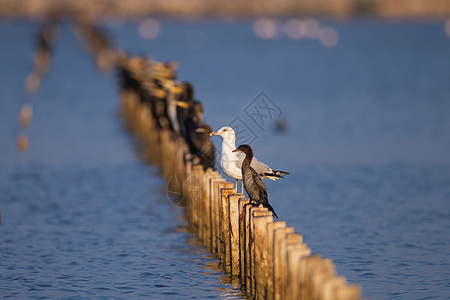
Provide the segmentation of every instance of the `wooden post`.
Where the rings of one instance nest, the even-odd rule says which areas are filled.
[[[202,179],[202,184],[203,188],[202,199],[200,207],[201,207],[200,215],[202,216],[199,227],[199,238],[203,245],[208,247],[209,243],[208,238],[210,225],[209,221],[210,217],[209,205],[210,193],[211,192],[209,183],[212,176],[211,169],[207,169]]]
[[[200,173],[199,171],[199,177],[197,180],[200,189],[199,192],[199,197],[195,208],[197,212],[198,219],[197,230],[197,237],[198,239],[202,244],[203,240],[203,231],[205,219],[204,218],[204,200],[206,191],[206,188],[204,184],[204,178],[206,177],[206,173],[202,166]]]
[[[311,254],[311,250],[303,243],[295,243],[287,246],[287,266],[288,270],[287,275],[287,299],[299,299],[301,290],[300,273],[300,262],[301,258],[309,256]]]
[[[256,295],[256,280],[255,276],[256,270],[256,264],[257,260],[255,261],[256,254],[255,252],[256,244],[259,242],[255,238],[255,224],[254,220],[258,217],[268,216],[272,216],[272,213],[267,210],[269,209],[262,207],[250,207],[250,219],[249,223],[250,229],[249,237],[250,235],[250,268],[251,286],[250,284],[251,291],[251,295]]]
[[[191,211],[192,203],[191,198],[191,183],[192,169],[192,165],[191,161],[186,161],[185,166],[185,171],[184,178],[182,184],[182,196],[183,198],[185,203],[183,203],[186,213],[186,218],[188,223],[188,227],[191,232],[191,224],[192,220]]]
[[[246,224],[245,220],[246,214],[246,209],[250,207],[249,203],[251,199],[242,197],[240,198],[238,203],[239,207],[239,277],[241,286],[246,290],[246,280],[247,282],[246,273]]]
[[[219,228],[220,252],[220,257],[226,274],[229,275],[231,274],[231,259],[230,252],[231,254],[230,237],[230,227],[229,204],[229,195],[234,194],[234,184],[228,182],[220,185],[221,189],[220,207]]]
[[[214,253],[213,248],[213,229],[214,231],[213,219],[214,215],[213,214],[213,208],[212,204],[214,196],[214,182],[217,178],[214,172],[210,172],[209,176],[207,178],[208,182],[207,183],[209,187],[209,194],[205,204],[206,214],[205,213],[206,223],[206,245],[210,252]]]
[[[250,209],[254,206],[250,203],[245,205],[244,210],[243,226],[244,232],[244,268],[245,286],[245,290],[249,293],[251,293],[251,289],[252,279],[250,275],[250,270],[251,266],[250,259],[250,245],[251,241],[250,232]]]
[[[280,251],[281,241],[285,238],[288,233],[294,233],[294,227],[286,227],[275,229],[273,241],[274,263],[274,269],[273,267],[274,273],[274,299],[281,299],[281,279],[282,275],[281,274],[284,270],[281,269],[282,263],[283,258]]]
[[[212,235],[212,243],[213,253],[220,258],[220,252],[219,229],[219,214],[220,202],[221,198],[220,185],[226,183],[226,182],[223,178],[216,175],[216,177],[213,181],[213,192],[211,200],[212,214],[212,228],[213,226]]]
[[[254,265],[255,291],[255,295],[256,299],[266,299],[266,293],[268,281],[268,255],[267,250],[268,246],[267,239],[267,224],[273,222],[273,217],[271,212],[265,210],[264,214],[258,211],[253,212],[254,217],[253,218],[254,230],[253,234],[254,238],[254,250],[255,254],[254,259]]]
[[[200,215],[199,214],[198,205],[202,196],[202,189],[201,182],[200,178],[203,177],[203,166],[199,165],[195,165],[193,168],[191,185],[192,197],[190,211],[191,209],[192,221],[191,219],[193,232],[197,233],[198,231]]]
[[[273,244],[274,238],[274,233],[276,229],[281,228],[285,228],[287,224],[283,221],[276,221],[267,224],[267,233],[268,255],[268,276],[267,290],[266,295],[267,299],[273,299],[274,297],[274,242]]]
[[[347,284],[345,285],[337,288],[337,300],[357,300],[361,299],[361,290],[360,286],[356,285],[349,285]]]
[[[229,217],[230,225],[229,223],[230,231],[230,250],[231,272],[231,276],[239,276],[239,270],[240,272],[239,263],[239,247],[240,227],[239,229],[240,219],[239,200],[241,196],[239,195],[229,195]]]
[[[301,291],[301,299],[314,299],[313,294],[312,275],[313,271],[319,263],[321,259],[320,255],[312,255],[307,257],[302,258],[300,262],[300,269]]]
[[[316,298],[322,298],[321,291],[322,293],[322,287],[326,281],[334,276],[335,276],[335,269],[333,264],[330,259],[323,259],[321,260],[320,260],[316,267],[313,271],[311,275],[311,279],[313,292],[313,296]]]
[[[303,235],[294,233],[290,233],[285,236],[285,238],[280,241],[280,272],[280,281],[281,299],[286,299],[288,296],[287,290],[288,288],[288,250],[289,246],[297,246],[302,244],[303,240]]]
[[[323,300],[333,300],[338,299],[337,292],[338,288],[345,285],[346,284],[346,280],[344,277],[340,276],[335,276],[324,282],[324,283],[322,287],[322,294]]]

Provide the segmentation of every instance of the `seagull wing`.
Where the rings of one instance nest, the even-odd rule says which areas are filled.
[[[243,161],[245,158],[245,154],[241,152],[236,152],[234,153],[236,158],[235,164],[237,168],[242,169],[242,165]]]
[[[255,157],[254,156],[251,162],[251,166],[258,174],[273,173],[272,169],[270,167],[263,163],[259,161],[257,161],[259,160]]]

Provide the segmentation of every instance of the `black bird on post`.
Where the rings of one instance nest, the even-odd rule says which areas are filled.
[[[200,162],[204,167],[204,169],[211,168],[215,171],[215,149],[214,145],[210,139],[210,134],[212,131],[209,125],[204,124],[195,129],[191,135],[190,140],[195,146],[196,155],[200,158]]]
[[[185,140],[190,149],[190,153],[195,154],[200,159],[200,163],[204,166],[204,169],[211,168],[214,170],[215,158],[215,149],[213,144],[210,139],[211,127],[204,123],[203,114],[203,107],[200,101],[194,99],[190,104],[187,110],[183,124],[179,124],[186,130]]]
[[[251,201],[256,202],[257,205],[261,204],[269,209],[278,220],[278,217],[274,210],[269,203],[268,200],[267,190],[263,181],[255,170],[250,166],[253,156],[253,151],[249,145],[243,144],[245,145],[241,145],[236,149],[232,152],[242,152],[246,155],[241,168],[242,172],[242,176],[245,189],[249,196]]]

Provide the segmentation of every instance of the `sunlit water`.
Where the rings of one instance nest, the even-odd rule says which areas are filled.
[[[193,82],[198,98],[204,102],[206,119],[215,130],[237,118],[252,131],[254,151],[259,158],[273,167],[292,172],[286,179],[267,183],[271,203],[280,217],[299,232],[313,251],[334,260],[338,273],[363,286],[364,296],[375,299],[445,299],[450,297],[450,54],[450,42],[441,23],[427,24],[358,21],[324,24],[333,26],[340,35],[337,47],[330,49],[322,46],[315,40],[291,40],[284,36],[273,40],[261,40],[254,35],[251,22],[224,23],[208,22],[165,22],[161,23],[160,36],[153,40],[140,39],[136,23],[108,29],[117,46],[137,54],[148,54],[159,60],[177,59],[180,63],[179,78]],[[28,133],[31,149],[23,156],[15,152],[17,114],[24,99],[23,83],[32,63],[31,37],[38,27],[27,23],[3,24],[0,28],[3,43],[0,54],[4,62],[1,66],[0,134],[0,209],[4,218],[1,227],[0,294],[18,297],[59,296],[108,297],[141,296],[166,297],[165,293],[202,297],[239,296],[235,287],[221,283],[221,272],[207,267],[217,262],[206,257],[202,249],[188,243],[190,236],[182,231],[181,211],[171,206],[164,193],[164,184],[155,169],[144,165],[137,155],[139,148],[123,129],[117,116],[117,94],[113,75],[100,76],[66,25],[56,45],[50,71],[35,99],[35,115]],[[288,130],[282,134],[276,133],[270,117],[260,128],[246,113],[246,109],[260,92],[264,92],[288,118]]]

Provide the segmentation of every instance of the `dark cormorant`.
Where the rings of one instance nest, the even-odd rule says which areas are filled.
[[[205,170],[209,168],[215,169],[215,157],[216,153],[214,145],[210,139],[210,134],[212,130],[209,125],[203,124],[193,131],[190,137],[191,141],[195,148],[196,154],[199,158],[200,162],[203,166]]]
[[[180,94],[177,100],[177,115],[178,123],[180,127],[181,134],[187,139],[187,130],[185,126],[188,116],[189,112],[189,108],[192,106],[194,94],[194,90],[192,85],[188,82],[182,82],[179,87],[181,89]]]
[[[251,201],[256,202],[256,204],[263,204],[263,206],[268,208],[272,212],[274,216],[278,219],[278,217],[274,210],[269,203],[268,200],[267,190],[263,181],[255,170],[250,166],[253,156],[253,151],[249,145],[243,144],[245,145],[241,145],[236,149],[232,152],[242,152],[245,154],[245,158],[242,164],[242,176],[245,189],[247,192]]]
[[[181,101],[177,101],[177,105],[180,106],[178,115],[180,128],[182,128],[182,134],[189,148],[189,152],[196,155],[200,159],[200,163],[204,166],[204,169],[210,168],[214,169],[215,159],[215,148],[210,139],[211,127],[204,123],[203,114],[203,107],[201,102],[197,100],[191,100],[187,102]]]

